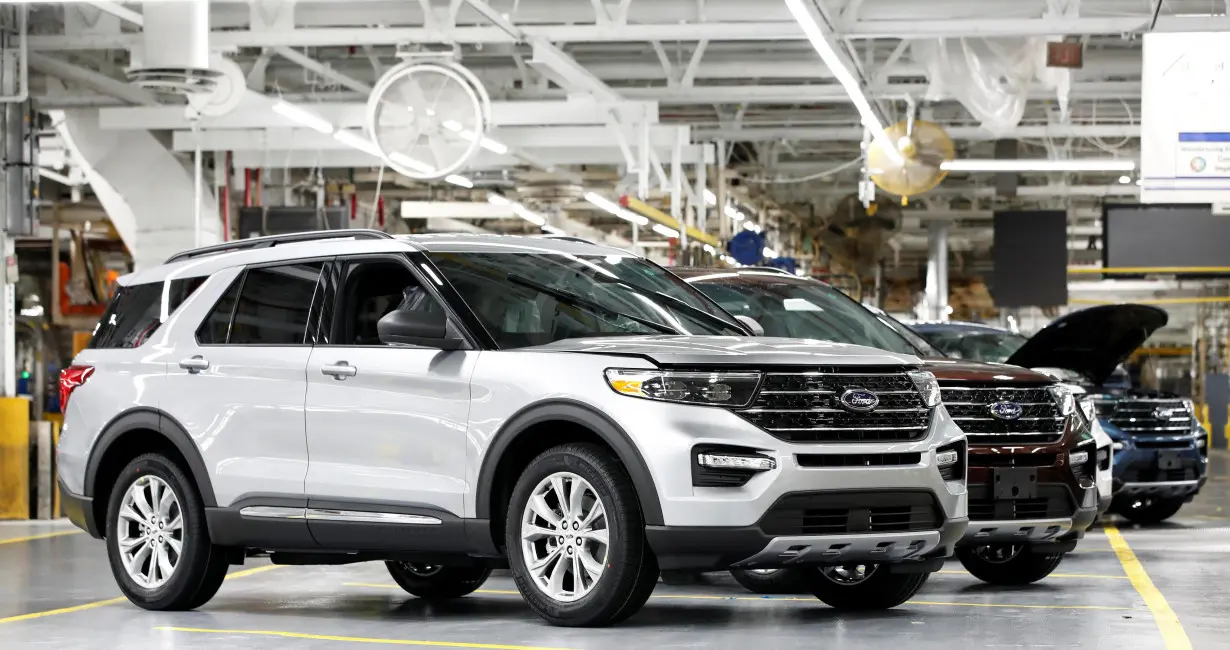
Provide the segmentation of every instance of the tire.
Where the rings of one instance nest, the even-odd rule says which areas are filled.
[[[469,595],[482,586],[491,574],[491,569],[483,567],[445,567],[414,563],[389,561],[385,564],[394,581],[409,594],[428,600],[443,600],[459,598]]]
[[[811,569],[801,569],[796,567],[771,570],[731,570],[731,574],[740,585],[752,592],[764,595],[783,595],[807,593],[810,591],[810,579],[807,574]]]
[[[106,543],[109,560],[114,577],[123,594],[134,604],[144,609],[160,611],[184,611],[202,606],[216,594],[226,576],[229,565],[224,549],[213,545],[210,540],[202,501],[194,484],[174,461],[158,452],[137,457],[121,471],[112,489],[107,511]],[[125,560],[131,560],[135,569],[130,573]],[[159,503],[151,503],[155,496]]]
[[[855,567],[827,567],[805,574],[809,580],[812,593],[820,600],[831,607],[845,611],[860,611],[890,609],[908,601],[924,585],[930,573],[891,573],[885,565],[857,565],[869,568],[871,572],[856,581],[843,581],[836,575],[837,571],[846,570]]]
[[[1132,522],[1142,524],[1158,524],[1175,515],[1186,502],[1182,499],[1147,499],[1136,502],[1127,502],[1114,509],[1116,513]]]
[[[963,567],[978,579],[993,585],[1016,586],[1032,584],[1045,578],[1057,568],[1064,557],[1064,553],[1048,554],[1031,554],[1027,548],[998,545],[997,546],[961,547],[957,549],[956,555]]]
[[[629,618],[644,605],[656,585],[659,569],[644,534],[644,523],[636,493],[628,474],[611,451],[594,444],[566,444],[548,450],[529,463],[513,490],[506,521],[506,544],[510,568],[519,590],[532,609],[551,625],[573,627],[610,625]],[[578,507],[565,511],[560,504],[575,501]],[[543,562],[539,571],[531,570],[530,561]],[[564,529],[560,525],[577,524]]]

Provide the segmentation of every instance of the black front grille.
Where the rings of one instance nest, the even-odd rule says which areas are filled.
[[[819,535],[876,532],[909,532],[939,529],[942,519],[938,503],[932,493],[919,491],[879,491],[839,493],[818,492],[788,494],[779,499],[761,519],[759,526],[765,534],[775,536]]]
[[[1076,504],[1069,489],[1061,484],[1038,484],[1037,498],[1023,499],[995,499],[990,486],[984,484],[976,485],[972,483],[969,487],[969,499],[968,510],[971,521],[991,521],[1058,518],[1071,517],[1075,512]]]
[[[978,454],[969,456],[969,463],[971,467],[1049,467],[1054,465],[1056,460],[1056,454],[1050,453],[1032,453],[1028,454]]]
[[[1191,438],[1185,438],[1176,440],[1172,439],[1168,440],[1164,439],[1160,440],[1142,440],[1134,442],[1135,447],[1146,449],[1186,449],[1191,447],[1193,443]]]
[[[980,383],[946,384],[941,385],[943,402],[949,413],[966,434],[970,444],[998,445],[1019,444],[1044,444],[1056,442],[1062,437],[1065,423],[1057,405],[1048,390],[1043,386],[1019,387]],[[1010,421],[992,416],[991,406],[1000,402],[1015,403],[1021,407],[1021,416]]]
[[[925,437],[930,414],[913,382],[903,369],[845,369],[836,368],[810,372],[769,372],[752,405],[736,413],[781,440],[803,443],[873,442],[913,441]],[[861,389],[875,393],[879,401],[874,411],[863,413],[853,412],[842,407],[839,398],[848,389]]]
[[[1193,423],[1192,416],[1183,401],[1174,399],[1128,399],[1126,400],[1100,400],[1095,402],[1100,416],[1105,418],[1113,425],[1132,436],[1172,435],[1191,432]]]
[[[816,468],[821,467],[870,467],[918,465],[921,461],[921,453],[866,454],[800,454],[795,456],[800,467]]]

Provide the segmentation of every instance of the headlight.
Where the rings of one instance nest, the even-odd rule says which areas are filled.
[[[1193,400],[1189,398],[1185,398],[1181,400],[1183,405],[1187,409],[1188,413],[1194,416],[1196,412],[1195,406]]]
[[[1084,397],[1076,401],[1087,422],[1093,422],[1096,418],[1096,414],[1095,407],[1091,399]]]
[[[1048,387],[1048,390],[1058,406],[1062,415],[1066,416],[1075,412],[1075,401],[1070,389],[1062,385],[1053,385]]]
[[[935,377],[931,372],[923,371],[912,371],[907,373],[919,391],[925,406],[930,407],[938,406],[941,402],[941,396],[940,389]]]
[[[732,407],[746,406],[752,401],[761,377],[759,372],[685,372],[629,369],[607,369],[605,373],[606,380],[613,390],[625,395],[661,401]]]
[[[1071,466],[1080,466],[1086,463],[1089,459],[1089,455],[1088,451],[1074,451],[1069,453],[1069,462]]]

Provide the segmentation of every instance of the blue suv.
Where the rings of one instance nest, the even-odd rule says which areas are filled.
[[[1092,307],[1062,316],[1030,338],[982,324],[960,323],[915,323],[912,328],[939,349],[952,356],[1024,366],[1047,373],[1084,388],[1106,434],[1114,441],[1114,496],[1109,510],[1138,523],[1158,523],[1171,517],[1198,493],[1206,481],[1208,435],[1195,416],[1192,401],[1177,395],[1133,388],[1120,365],[1154,332],[1164,326],[1169,318],[1164,310],[1145,305],[1125,304]]]

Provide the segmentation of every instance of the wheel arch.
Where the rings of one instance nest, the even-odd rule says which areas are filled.
[[[98,481],[119,470],[111,466],[119,459],[115,454],[127,456],[133,453],[132,445],[148,445],[152,442],[164,442],[168,445],[165,449],[174,450],[184,462],[185,468],[193,480],[205,507],[216,507],[216,500],[210,477],[198,448],[191,437],[179,422],[159,409],[139,407],[121,413],[106,424],[94,445],[87,464],[83,488],[84,496],[94,499],[95,503],[105,508],[106,502],[99,504],[99,488],[104,487],[109,492],[110,486],[100,486]],[[138,446],[137,451],[156,451],[156,446],[150,450]]]

